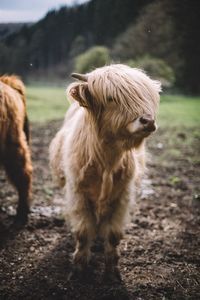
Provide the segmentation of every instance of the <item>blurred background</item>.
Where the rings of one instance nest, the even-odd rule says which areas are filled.
[[[199,0],[105,0],[57,0],[33,1],[15,0],[9,1],[1,0],[0,7],[0,53],[0,73],[19,74],[28,86],[28,93],[30,116],[32,120],[43,120],[62,117],[66,107],[64,91],[72,71],[87,72],[97,67],[114,62],[118,62],[141,68],[154,78],[161,80],[164,92],[178,95],[200,95],[200,54],[199,31],[200,25]],[[195,106],[192,118],[198,118]],[[44,98],[50,101],[45,111],[45,103]],[[174,97],[178,106],[180,98]],[[171,107],[174,113],[174,101]],[[185,106],[182,113],[187,112]],[[49,95],[55,96],[50,99]],[[178,108],[175,113],[179,114]]]
[[[199,8],[199,1],[180,0],[126,0],[54,1],[50,0],[38,1],[7,1],[3,0],[0,4],[0,21],[4,21],[0,25],[0,73],[16,73],[20,75],[28,82],[38,81],[53,82],[65,81],[72,70],[85,72],[109,62],[120,62],[146,69],[148,73],[162,80],[164,87],[172,87],[191,94],[200,94],[199,74],[200,64],[200,42],[198,44],[200,23]]]

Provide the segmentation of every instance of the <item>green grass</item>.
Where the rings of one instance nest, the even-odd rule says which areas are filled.
[[[69,105],[65,93],[65,87],[44,87],[28,86],[27,91],[27,103],[29,116],[31,121],[36,122],[43,122],[51,120],[62,119]],[[162,95],[161,100],[158,121],[160,127],[174,127],[195,127],[200,126],[200,97],[190,97],[179,95]]]
[[[43,122],[52,120],[57,119],[62,119],[64,116],[66,112],[69,105],[69,104],[66,97],[65,87],[61,88],[53,87],[40,87],[28,86],[27,91],[27,107],[30,120],[34,122]]]
[[[180,127],[196,127],[196,126],[200,127],[200,97],[189,97],[181,95],[162,95],[161,100],[159,112],[158,122],[161,126],[165,127],[169,126]]]

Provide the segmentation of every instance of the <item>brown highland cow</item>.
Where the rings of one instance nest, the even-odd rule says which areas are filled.
[[[53,140],[50,146],[50,162],[53,173],[60,186],[64,188],[66,205],[66,216],[70,221],[76,240],[76,248],[74,254],[74,262],[79,269],[84,269],[90,258],[92,242],[97,236],[104,240],[105,261],[107,274],[118,274],[117,264],[118,258],[117,246],[122,238],[124,221],[128,211],[129,202],[134,196],[135,185],[139,180],[145,168],[145,140],[156,128],[155,120],[159,101],[160,83],[151,79],[143,71],[123,65],[117,64],[99,68],[85,75],[73,74],[72,76],[80,81],[71,84],[68,89],[68,95],[71,99],[72,104],[66,115],[64,124]]]
[[[27,220],[27,216],[29,211],[32,174],[32,166],[29,145],[29,127],[26,109],[25,88],[23,82],[16,76],[1,76],[0,79],[0,164],[5,168],[8,178],[18,191],[19,199],[17,210],[17,220],[24,222]]]

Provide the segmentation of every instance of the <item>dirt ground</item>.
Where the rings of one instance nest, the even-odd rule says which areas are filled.
[[[63,218],[64,205],[61,193],[53,186],[48,166],[48,145],[61,122],[52,122],[42,126],[32,125],[32,146],[34,167],[33,206],[28,225],[22,228],[18,228],[13,225],[17,196],[14,190],[6,180],[4,172],[0,171],[0,299],[57,299],[61,300],[90,299],[100,300],[157,299],[200,299],[200,183],[199,179],[200,171],[200,128],[159,130],[151,139],[148,144],[149,153],[148,174],[143,183],[143,190],[133,206],[130,220],[125,229],[125,235],[120,245],[121,255],[120,262],[121,282],[105,281],[103,274],[103,259],[100,247],[95,249],[91,267],[92,272],[83,280],[68,280],[68,275],[72,269],[71,256],[74,246],[73,238]]]

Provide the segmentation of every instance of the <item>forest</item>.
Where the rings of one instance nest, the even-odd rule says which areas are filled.
[[[77,65],[77,57],[97,47],[101,47],[102,63],[95,60],[89,64],[89,69],[103,63],[116,62],[124,62],[148,68],[157,76],[167,81],[167,86],[172,85],[178,89],[191,94],[199,94],[200,90],[199,78],[200,62],[199,54],[200,48],[198,41],[199,19],[199,0],[190,0],[164,0],[92,0],[84,4],[68,7],[62,7],[57,10],[49,11],[46,16],[37,23],[24,25],[19,31],[7,35],[0,42],[0,73],[16,73],[22,76],[25,81],[31,78],[55,78],[59,79],[66,78]]]

